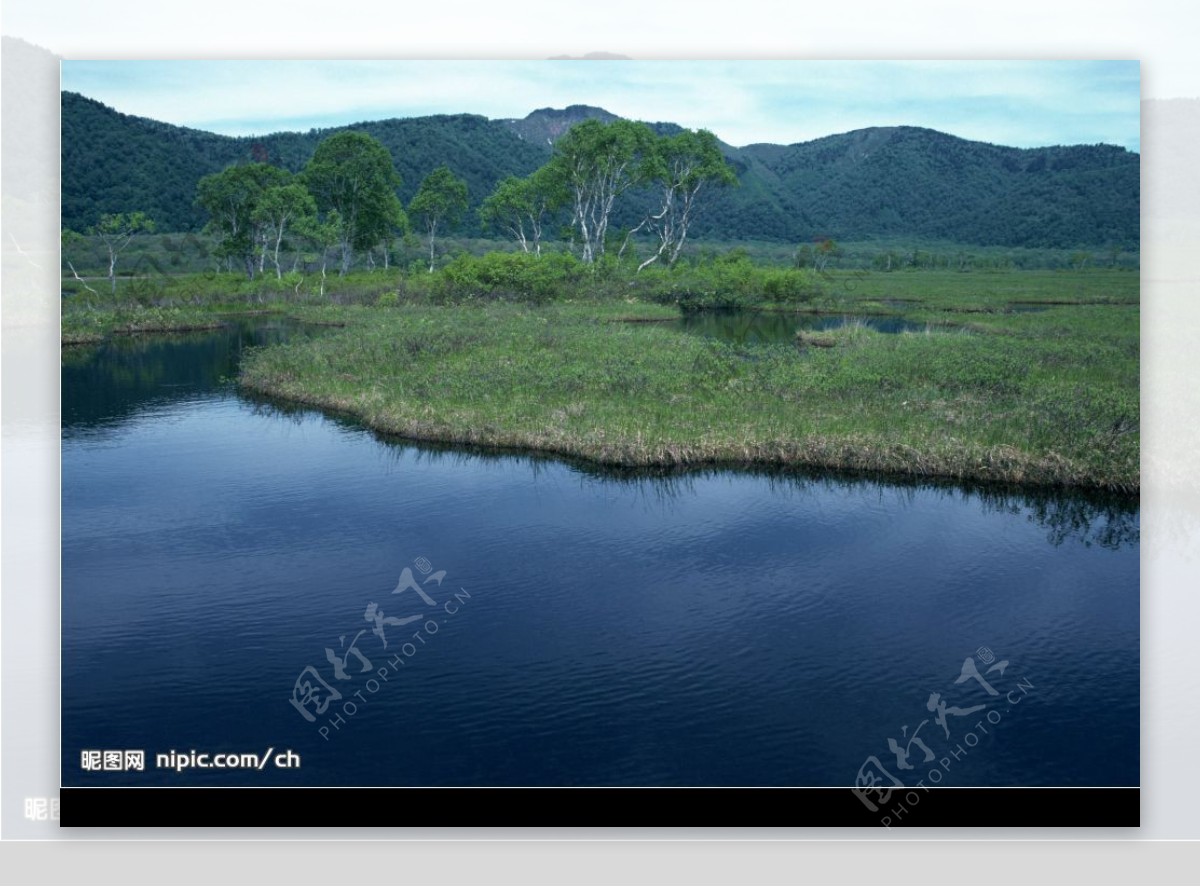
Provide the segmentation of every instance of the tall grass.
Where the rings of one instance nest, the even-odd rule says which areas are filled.
[[[422,439],[536,449],[613,465],[666,466],[704,463],[793,465],[1133,491],[1138,489],[1138,276],[1122,271],[855,274],[759,267],[737,253],[708,261],[637,273],[611,259],[591,268],[564,254],[535,257],[511,253],[457,257],[435,273],[390,270],[327,278],[324,296],[316,280],[289,278],[248,281],[236,275],[175,275],[150,287],[118,286],[117,297],[78,291],[64,295],[63,342],[88,342],[112,333],[211,327],[227,311],[282,311],[344,330],[251,354],[241,378],[246,389],[349,413],[376,429]],[[802,336],[797,344],[734,346],[706,340],[662,324],[613,322],[668,319],[683,311],[710,307],[898,313],[928,325],[922,332],[885,336],[857,323]],[[1044,310],[1014,314],[1013,306],[1031,303]]]
[[[954,478],[1089,487],[1128,492],[1139,488],[1136,318],[1121,308],[1088,335],[965,335],[933,329],[914,334],[884,335],[862,326],[828,332],[842,347],[798,349],[789,345],[730,346],[659,325],[609,323],[589,306],[491,304],[472,310],[433,306],[364,313],[353,325],[324,338],[257,351],[243,365],[241,382],[249,390],[351,414],[375,429],[417,439],[528,448],[624,466],[696,465],[701,463],[799,465]]]

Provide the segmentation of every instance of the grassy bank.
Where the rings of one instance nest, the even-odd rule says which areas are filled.
[[[60,342],[65,345],[78,345],[98,342],[110,335],[121,335],[213,329],[220,327],[223,323],[211,308],[187,307],[155,308],[136,306],[85,308],[64,311],[61,320]]]
[[[860,327],[825,332],[833,347],[732,346],[684,333],[670,324],[611,321],[669,317],[672,308],[622,300],[606,305],[486,303],[470,307],[406,305],[344,311],[345,328],[315,339],[256,351],[244,361],[240,382],[247,390],[349,414],[375,429],[416,439],[527,448],[623,466],[676,466],[706,463],[794,465],[963,479],[1087,487],[1129,492],[1138,490],[1138,315],[1136,306],[1055,306],[1037,314],[981,314],[987,330],[934,329],[918,334],[885,335]]]
[[[915,312],[962,314],[1010,314],[1034,307],[1056,305],[1138,305],[1140,283],[1137,271],[1097,269],[1082,271],[980,271],[965,273],[946,271],[871,273],[844,271],[829,272],[822,280],[827,301],[885,313],[904,313],[915,317]]]

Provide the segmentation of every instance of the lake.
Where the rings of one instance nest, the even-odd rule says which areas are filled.
[[[964,749],[944,774],[944,785],[1137,785],[1139,781],[1139,513],[1137,501],[803,473],[716,471],[664,476],[606,473],[563,461],[390,442],[346,420],[241,397],[231,382],[244,349],[323,330],[261,318],[202,333],[130,338],[64,350],[62,377],[62,784],[66,785],[849,785],[871,756],[910,785],[931,755]],[[263,752],[269,747],[301,754],[299,770],[155,769],[157,752]],[[145,772],[84,771],[82,750],[145,749]],[[915,770],[902,774],[888,739],[907,751]]]

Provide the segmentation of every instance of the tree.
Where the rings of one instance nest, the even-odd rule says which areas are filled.
[[[294,229],[313,249],[319,258],[321,266],[321,276],[320,295],[324,297],[329,251],[344,242],[344,235],[340,214],[334,209],[321,219],[314,214],[301,216],[294,221]]]
[[[273,243],[273,258],[278,280],[282,278],[279,255],[285,234],[289,227],[304,219],[316,216],[316,203],[303,185],[292,180],[269,188],[263,192],[252,213],[252,219],[261,226],[264,248]],[[260,260],[260,272],[263,265]]]
[[[617,198],[631,188],[645,183],[653,173],[656,158],[653,148],[656,136],[647,125],[619,119],[606,124],[593,118],[575,125],[555,143],[548,174],[561,184],[572,211],[571,226],[577,230],[582,247],[582,259],[590,264],[603,255],[609,219]]]
[[[196,203],[208,212],[210,218],[209,227],[221,237],[217,248],[222,255],[241,262],[250,280],[255,276],[255,255],[259,255],[259,269],[264,264],[269,222],[260,211],[265,195],[272,190],[288,186],[292,177],[287,171],[262,163],[249,163],[229,167],[223,171],[205,176],[198,182]]]
[[[638,271],[663,258],[669,267],[674,266],[686,240],[698,194],[704,186],[736,185],[738,181],[735,172],[725,160],[715,136],[707,130],[684,131],[673,136],[658,139],[654,146],[655,159],[649,168],[661,187],[661,202],[658,211],[650,214],[627,235],[626,241],[644,227],[653,231],[659,241],[658,250],[638,266]]]
[[[109,260],[108,276],[112,293],[116,294],[115,270],[118,256],[139,233],[151,233],[156,224],[142,211],[128,213],[104,214],[96,225],[89,228],[89,233],[99,238],[104,244],[108,252]]]
[[[890,249],[876,255],[872,261],[873,267],[881,271],[887,272],[891,272],[902,267],[903,257],[895,250]]]
[[[546,217],[560,206],[562,201],[562,189],[553,180],[552,169],[544,167],[524,179],[509,175],[499,183],[493,193],[480,205],[479,216],[485,225],[503,229],[513,236],[524,252],[539,256],[543,228]]]
[[[842,251],[840,246],[831,238],[824,238],[816,243],[815,247],[812,254],[813,266],[815,270],[819,273],[823,272],[831,259],[841,255]]]
[[[435,238],[439,226],[444,224],[448,227],[455,223],[467,206],[468,190],[466,182],[455,175],[445,164],[436,168],[425,177],[409,206],[409,213],[422,219],[428,237],[429,249],[429,272],[433,273],[435,256]]]
[[[341,275],[349,271],[355,250],[369,250],[405,223],[404,212],[396,192],[402,183],[387,150],[378,140],[363,132],[343,132],[331,136],[320,143],[303,174],[303,179],[315,200],[319,212],[326,216],[336,211],[338,215],[341,256]]]

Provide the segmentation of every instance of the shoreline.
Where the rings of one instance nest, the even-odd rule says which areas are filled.
[[[854,303],[788,310],[763,302],[734,311],[730,338],[678,329],[682,307],[628,297],[430,304],[418,300],[378,304],[286,303],[91,310],[63,320],[62,349],[124,337],[216,329],[255,316],[274,315],[328,330],[248,351],[240,363],[238,385],[243,391],[285,403],[342,414],[376,433],[433,445],[468,446],[543,455],[618,470],[669,472],[707,467],[848,472],[890,477],[1010,485],[1134,496],[1140,495],[1139,322],[1135,277],[1014,275],[999,289],[961,291],[958,279],[929,273],[900,281],[870,279]],[[885,313],[921,322],[923,329],[885,333],[860,324],[809,333],[777,344],[741,341],[738,315],[874,314],[884,299],[904,303]],[[1037,303],[1047,311],[1007,313],[1007,305]],[[954,309],[970,311],[971,323],[946,324]],[[1098,296],[1121,300],[1093,308]]]
[[[348,401],[268,386],[239,378],[237,387],[278,406],[311,409],[344,417],[379,435],[413,443],[482,448],[515,455],[542,456],[609,469],[679,471],[728,468],[826,471],[881,478],[992,485],[1021,489],[1107,495],[1140,499],[1140,484],[1101,484],[1077,472],[1063,472],[1070,466],[1066,460],[1033,457],[1002,445],[982,452],[960,451],[953,460],[942,454],[924,454],[900,444],[881,449],[870,442],[844,438],[751,443],[740,447],[662,447],[650,453],[628,440],[612,440],[599,447],[573,447],[517,431],[496,434],[472,428],[435,430],[433,425],[371,417]]]

